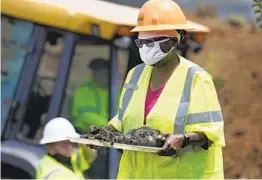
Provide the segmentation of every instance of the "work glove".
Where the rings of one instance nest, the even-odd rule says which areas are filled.
[[[181,149],[183,145],[184,141],[184,136],[181,134],[163,134],[158,137],[158,140],[160,140],[164,142],[164,144],[161,149],[157,152],[158,155],[163,156],[172,156],[178,153]]]

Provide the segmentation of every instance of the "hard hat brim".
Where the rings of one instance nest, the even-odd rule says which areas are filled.
[[[64,136],[62,137],[44,138],[39,141],[39,144],[43,145],[46,144],[58,142],[63,141],[69,140],[69,137]],[[75,134],[70,136],[70,138],[78,138],[81,136],[77,133]]]
[[[182,24],[172,25],[168,24],[156,25],[149,25],[141,26],[137,26],[130,31],[132,32],[141,32],[154,31],[171,30],[180,30],[193,31],[194,29],[194,27],[188,23],[186,24]]]
[[[188,20],[188,22],[187,20],[188,24],[191,24],[189,25],[195,29],[189,31],[193,32],[197,32],[206,33],[210,33],[210,28],[204,25],[194,22]]]

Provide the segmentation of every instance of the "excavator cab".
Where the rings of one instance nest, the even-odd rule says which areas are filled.
[[[139,9],[97,0],[86,0],[87,5],[79,6],[82,2],[78,0],[70,1],[34,0],[36,1],[2,0],[1,20],[2,30],[1,93],[1,155],[2,173],[1,178],[12,178],[35,179],[36,169],[45,152],[44,146],[37,145],[41,137],[44,125],[51,119],[59,116],[64,117],[73,122],[72,113],[73,105],[72,100],[77,89],[80,88],[93,79],[93,72],[88,66],[93,59],[98,58],[107,60],[109,64],[108,75],[100,77],[107,81],[109,85],[107,89],[108,95],[106,100],[107,104],[106,108],[108,120],[114,116],[117,110],[117,105],[119,94],[128,70],[141,63],[138,50],[135,46],[134,40],[138,36],[129,32],[135,25]],[[105,149],[100,152],[102,159],[95,161],[91,169],[87,171],[87,177],[92,178],[115,178],[117,173],[120,154],[117,150]],[[190,45],[186,49],[181,46],[181,51],[185,56],[191,47],[190,42],[194,33],[193,31],[185,43]],[[90,96],[83,94],[81,98],[88,101]],[[207,30],[200,30],[206,37]]]

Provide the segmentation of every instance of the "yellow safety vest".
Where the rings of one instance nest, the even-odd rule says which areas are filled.
[[[83,177],[83,172],[88,169],[89,169],[92,162],[93,162],[94,156],[92,151],[88,148],[81,145],[76,152],[74,152],[71,158],[72,168],[73,166],[73,171],[65,166],[61,163],[57,161],[49,155],[45,155],[40,162],[37,169],[36,175],[36,179],[85,179],[84,175]]]
[[[201,68],[195,64],[180,56],[180,63],[166,84],[161,94],[156,103],[146,118],[146,124],[144,122],[145,101],[153,67],[142,64],[135,67],[129,72],[121,95],[119,113],[108,123],[114,126],[118,130],[126,133],[131,129],[140,127],[144,125],[159,130],[163,133],[172,133],[176,134],[194,132],[204,132],[213,143],[207,151],[199,147],[190,145],[183,149],[181,153],[174,157],[163,157],[153,153],[136,152],[124,150],[121,160],[118,175],[118,179],[138,179],[149,178],[154,179],[158,178],[167,179],[188,179],[224,179],[223,166],[222,147],[225,146],[223,117],[215,88],[211,76]]]
[[[72,98],[72,103],[69,111],[73,112],[72,113],[73,124],[75,128],[78,128],[84,132],[87,132],[88,127],[91,125],[95,125],[99,126],[107,124],[109,119],[108,114],[108,89],[101,88],[93,81],[89,81],[84,85],[76,89]]]

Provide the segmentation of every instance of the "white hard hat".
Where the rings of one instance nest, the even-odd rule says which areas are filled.
[[[68,140],[68,137],[76,138],[80,136],[75,130],[73,126],[68,120],[64,118],[59,117],[51,120],[45,125],[43,132],[43,136],[39,143],[41,144],[45,144],[62,141],[67,140]]]

